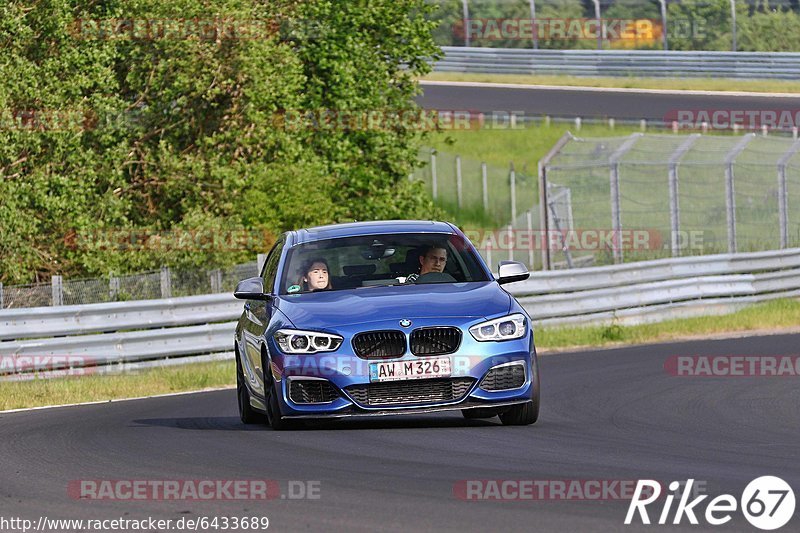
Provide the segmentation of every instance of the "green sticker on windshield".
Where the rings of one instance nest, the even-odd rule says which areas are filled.
[[[298,285],[291,285],[293,286],[289,286],[287,290],[288,293],[295,293],[300,291],[301,289],[302,288]]]

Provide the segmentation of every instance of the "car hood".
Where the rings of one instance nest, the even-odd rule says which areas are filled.
[[[511,296],[499,287],[496,282],[471,282],[359,288],[355,289],[291,295],[283,295],[275,301],[278,307],[297,328],[325,328],[405,318],[410,319],[445,317],[483,317],[490,318],[508,313],[511,305]]]

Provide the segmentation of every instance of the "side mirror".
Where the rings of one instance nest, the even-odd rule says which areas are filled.
[[[260,277],[252,277],[239,282],[234,292],[234,296],[239,299],[262,300],[268,300],[272,297],[264,292],[263,279]]]
[[[514,282],[523,281],[529,278],[530,274],[527,268],[523,263],[515,261],[502,261],[499,263],[498,278],[497,280],[500,285]]]

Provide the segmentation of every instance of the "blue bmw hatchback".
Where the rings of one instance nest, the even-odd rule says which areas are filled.
[[[423,221],[385,221],[332,225],[287,232],[280,237],[268,255],[260,276],[239,282],[234,296],[246,301],[235,334],[237,389],[240,418],[245,424],[265,422],[275,429],[287,429],[304,419],[387,415],[460,410],[465,418],[490,418],[496,416],[506,425],[531,425],[538,419],[540,391],[538,365],[529,315],[501,285],[529,278],[528,269],[521,263],[501,261],[497,280],[465,235],[450,223]]]

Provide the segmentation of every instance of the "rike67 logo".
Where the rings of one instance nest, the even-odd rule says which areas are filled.
[[[734,496],[727,494],[720,495],[707,502],[704,514],[700,512],[700,505],[709,495],[700,495],[689,501],[692,490],[693,479],[687,480],[685,490],[680,490],[682,484],[675,480],[669,484],[669,489],[672,493],[666,495],[657,523],[663,525],[668,523],[675,494],[680,493],[680,498],[671,523],[676,525],[681,523],[684,516],[693,526],[699,523],[697,515],[702,516],[708,524],[715,526],[726,524],[732,519],[732,515],[739,507],[750,525],[762,530],[775,530],[787,524],[794,514],[795,506],[795,495],[789,484],[782,479],[774,476],[762,476],[751,481],[744,490],[738,502]],[[630,525],[637,513],[642,524],[650,524],[651,520],[646,507],[659,499],[662,491],[661,484],[653,480],[638,480],[624,523]]]

